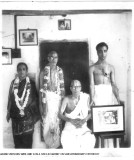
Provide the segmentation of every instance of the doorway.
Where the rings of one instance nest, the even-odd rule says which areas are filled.
[[[58,41],[50,42],[46,41],[42,41],[40,45],[40,69],[44,69],[42,68],[48,63],[47,60],[47,56],[50,51],[54,50],[58,53],[59,57],[58,66],[62,68],[64,73],[65,89],[66,95],[69,95],[70,93],[70,86],[71,80],[75,79],[80,80],[80,81],[82,84],[82,91],[88,93],[89,93],[89,58],[88,43],[86,42],[70,42]]]

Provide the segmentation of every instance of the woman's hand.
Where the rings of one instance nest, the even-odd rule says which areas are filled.
[[[8,111],[6,117],[7,122],[11,121],[10,120],[10,113]]]

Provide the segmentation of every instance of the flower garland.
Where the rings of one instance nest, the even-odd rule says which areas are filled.
[[[18,97],[18,92],[19,82],[19,78],[17,77],[14,82],[14,93],[16,105],[20,111],[20,115],[22,116],[26,115],[24,113],[24,109],[26,106],[29,98],[30,92],[30,81],[29,77],[26,77],[26,83],[21,97]],[[24,97],[25,95],[25,99],[24,101]]]

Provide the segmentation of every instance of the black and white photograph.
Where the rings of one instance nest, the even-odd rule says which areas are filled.
[[[58,29],[61,30],[71,30],[71,20],[69,19],[61,19],[63,20],[58,20]]]
[[[19,42],[20,46],[23,46],[36,45],[38,44],[38,40],[37,29],[20,29],[19,32]]]
[[[122,105],[110,105],[112,106],[108,105],[110,106],[92,106],[92,116],[93,126],[93,130],[94,134],[96,131],[96,133],[103,132],[117,132],[119,131],[124,132],[124,128],[125,126],[124,121],[125,123],[124,110],[124,106]]]
[[[1,68],[0,85],[1,91],[0,96],[1,114],[0,118],[1,134],[0,153],[9,155],[13,152],[17,159],[23,153],[24,158],[30,155],[37,157],[44,158],[52,156],[60,157],[64,156],[68,158],[75,156],[90,159],[91,156],[96,157],[125,157],[134,155],[132,151],[133,147],[133,116],[134,111],[133,102],[134,91],[133,84],[134,59],[133,55],[134,51],[133,44],[134,3],[129,1],[123,2],[100,2],[95,2],[82,1],[70,2],[56,2],[54,1],[50,3],[45,1],[39,2],[0,2],[1,6],[1,49]],[[10,53],[14,50],[14,56]]]
[[[5,65],[11,65],[12,63],[12,57],[11,52],[11,48],[3,48],[2,51],[2,64]]]

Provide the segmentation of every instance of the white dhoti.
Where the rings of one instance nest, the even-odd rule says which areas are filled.
[[[95,94],[94,101],[96,106],[101,105],[99,106],[104,105],[114,105],[118,104],[118,103],[114,95],[112,90],[112,86],[110,85],[105,84],[101,84],[99,85],[95,85]],[[105,139],[104,143],[104,147],[109,148],[114,147],[113,144],[113,139]],[[117,146],[119,146],[119,139],[117,139]]]
[[[112,90],[112,86],[111,85],[101,84],[99,85],[95,85],[95,98],[94,96],[95,105],[111,105],[118,104],[116,99],[115,98],[115,97]]]
[[[94,148],[95,144],[95,136],[93,134],[92,135],[90,130],[87,126],[87,123],[86,123],[80,128],[76,128],[72,123],[68,122],[66,122],[64,129],[62,132],[61,137],[61,141],[63,148],[63,149],[74,150],[81,149],[88,150],[90,148]],[[87,116],[88,112],[88,95],[84,93],[81,93],[80,95],[80,99],[75,109],[69,114],[66,113],[65,115],[69,118],[74,119],[78,118],[83,119]]]
[[[58,148],[60,145],[60,130],[59,126],[60,120],[58,117],[59,108],[61,104],[61,97],[57,94],[56,93],[47,91],[46,94],[46,116],[43,120],[43,135],[47,148]]]

